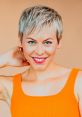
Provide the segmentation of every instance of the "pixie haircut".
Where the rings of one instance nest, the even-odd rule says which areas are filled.
[[[60,15],[59,16],[58,12],[51,8],[47,6],[37,5],[39,6],[36,6],[30,7],[24,10],[19,20],[19,32],[18,34],[21,42],[22,42],[22,38],[24,33],[26,33],[28,35],[32,33],[37,29],[40,31],[44,26],[54,26],[54,29],[56,36],[58,44],[62,36],[63,28],[62,19]]]

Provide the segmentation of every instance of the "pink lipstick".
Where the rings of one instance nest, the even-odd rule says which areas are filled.
[[[40,64],[44,63],[47,57],[43,58],[36,57],[32,57],[35,62],[35,63]]]

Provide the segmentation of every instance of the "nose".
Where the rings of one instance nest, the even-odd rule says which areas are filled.
[[[35,52],[37,53],[35,54],[42,55],[45,53],[45,49],[43,45],[41,44],[39,44],[36,48]]]

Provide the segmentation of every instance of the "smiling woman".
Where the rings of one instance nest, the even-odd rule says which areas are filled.
[[[23,37],[21,45],[23,48],[25,58],[27,58],[28,62],[29,62],[33,69],[37,69],[38,71],[42,69],[43,70],[45,70],[47,66],[48,70],[49,69],[51,69],[50,66],[52,67],[54,64],[55,63],[51,60],[54,59],[55,53],[57,48],[58,49],[60,47],[60,43],[58,44],[56,37],[56,35],[53,29],[54,29],[53,26],[46,26],[42,28],[44,29],[38,32],[37,31],[37,30],[31,34],[29,34],[29,36],[26,34],[23,35]],[[49,68],[48,67],[47,65],[49,65]]]
[[[0,56],[0,67],[9,66],[7,65],[16,66],[29,66],[29,69],[28,69],[22,73],[16,75],[12,77],[5,77],[5,76],[0,78],[0,100],[4,101],[8,104],[7,108],[9,108],[11,112],[10,112],[12,117],[61,117],[59,116],[66,117],[82,117],[82,92],[81,94],[82,86],[82,72],[80,69],[76,68],[70,68],[64,67],[60,65],[55,62],[56,51],[61,47],[61,40],[63,27],[62,24],[62,19],[58,12],[51,8],[46,6],[44,6],[38,5],[40,6],[35,6],[25,9],[22,14],[19,21],[19,28],[20,48],[19,46],[12,49],[6,53]],[[4,112],[0,110],[1,114]]]

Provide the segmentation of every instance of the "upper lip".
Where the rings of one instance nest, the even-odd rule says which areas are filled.
[[[43,59],[48,58],[46,57],[33,57],[31,58]]]

